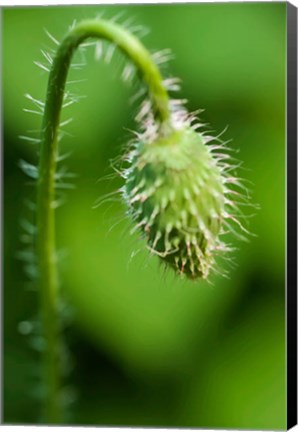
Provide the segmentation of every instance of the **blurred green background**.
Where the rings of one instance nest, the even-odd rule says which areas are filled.
[[[94,47],[86,50],[87,67],[71,71],[71,79],[85,81],[68,86],[71,91],[84,98],[65,110],[65,118],[74,117],[61,144],[63,152],[73,152],[65,163],[77,176],[73,182],[76,188],[67,192],[67,201],[57,212],[57,243],[67,256],[60,262],[62,287],[75,311],[74,322],[66,333],[75,366],[68,383],[78,392],[69,422],[75,424],[133,425],[181,427],[282,429],[286,428],[285,409],[285,235],[285,3],[219,4],[5,8],[2,12],[3,40],[4,203],[4,422],[9,423],[37,423],[39,418],[34,392],[38,353],[29,346],[29,339],[18,331],[19,323],[30,319],[37,312],[37,295],[29,289],[22,262],[17,259],[17,252],[22,248],[20,220],[29,217],[23,200],[34,197],[34,190],[17,165],[20,159],[36,163],[36,147],[18,137],[40,127],[41,117],[24,112],[23,108],[32,108],[24,93],[44,100],[47,77],[32,61],[43,61],[41,50],[55,47],[43,29],[60,39],[73,21],[91,17],[104,11],[104,17],[112,17],[123,11],[122,22],[135,16],[135,25],[147,26],[151,32],[142,40],[151,51],[170,48],[175,56],[164,70],[165,74],[182,78],[182,89],[177,96],[188,99],[188,110],[205,109],[202,117],[217,134],[229,125],[223,139],[233,139],[230,146],[241,151],[237,155],[247,169],[238,174],[252,182],[252,199],[262,207],[250,221],[250,230],[257,235],[247,243],[237,243],[236,268],[230,271],[230,280],[214,275],[211,283],[181,281],[160,266],[157,258],[150,258],[138,236],[129,236],[130,223],[123,218],[126,209],[120,202],[92,209],[96,199],[120,186],[121,180],[97,181],[112,171],[109,161],[119,155],[130,136],[129,130],[137,128],[134,119],[138,105],[128,103],[135,90],[120,81],[121,65],[117,54],[110,64],[94,61]]]

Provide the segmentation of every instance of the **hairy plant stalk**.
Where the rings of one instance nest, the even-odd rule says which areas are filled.
[[[59,177],[56,168],[58,136],[61,109],[65,100],[65,85],[73,54],[78,46],[88,38],[104,39],[120,49],[134,66],[145,85],[150,100],[143,102],[138,119],[142,125],[142,133],[137,133],[123,159],[126,165],[117,172],[124,178],[124,185],[117,191],[127,206],[127,213],[135,225],[131,232],[138,231],[146,241],[150,253],[156,255],[177,274],[193,280],[208,279],[211,271],[225,276],[226,272],[218,268],[217,257],[226,257],[234,249],[221,238],[231,231],[240,239],[246,239],[241,233],[250,234],[238,219],[244,216],[238,207],[247,205],[248,193],[235,171],[240,165],[228,154],[220,135],[214,137],[203,131],[197,131],[205,125],[197,120],[195,113],[188,113],[183,106],[183,100],[170,99],[167,90],[173,91],[178,84],[173,77],[164,81],[154,60],[161,61],[149,53],[135,36],[113,22],[96,19],[83,21],[72,28],[58,47],[54,60],[50,59],[51,66],[43,118],[38,178],[37,217],[37,254],[43,336],[45,340],[43,363],[43,380],[45,388],[45,399],[44,422],[49,423],[63,422],[63,412],[61,396],[61,332],[58,309],[59,297],[55,251],[55,183]],[[36,104],[42,103],[29,96]],[[32,175],[30,164],[26,169]]]
[[[55,211],[54,207],[55,197],[55,180],[58,136],[61,109],[63,103],[66,80],[72,57],[77,47],[88,38],[102,38],[110,41],[124,53],[135,66],[141,78],[147,86],[152,106],[153,115],[160,134],[164,136],[171,130],[169,102],[168,94],[163,84],[161,75],[150,54],[144,47],[137,38],[118,25],[108,21],[95,19],[83,21],[70,30],[59,46],[50,72],[42,126],[37,199],[37,239],[38,273],[40,292],[40,303],[43,334],[45,341],[45,348],[43,356],[43,380],[45,387],[45,398],[44,421],[48,423],[58,423],[63,421],[63,415],[60,400],[61,375],[59,358],[60,336],[58,313],[57,309],[59,296],[55,250]]]

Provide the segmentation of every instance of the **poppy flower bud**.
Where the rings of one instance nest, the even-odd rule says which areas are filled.
[[[177,272],[183,274],[192,279],[201,278],[207,278],[215,260],[214,254],[222,246],[219,237],[225,213],[225,179],[217,159],[213,155],[210,149],[205,143],[202,135],[196,132],[191,127],[187,126],[179,130],[175,130],[166,137],[161,137],[150,143],[142,142],[136,142],[130,154],[130,165],[125,174],[126,182],[123,190],[124,196],[136,225],[142,232],[147,239],[149,249]]]

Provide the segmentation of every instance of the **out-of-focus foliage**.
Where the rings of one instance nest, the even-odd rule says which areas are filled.
[[[54,46],[44,28],[59,40],[73,21],[94,16],[104,11],[104,17],[112,17],[123,11],[122,22],[134,16],[136,24],[148,27],[152,31],[142,40],[149,49],[170,48],[175,55],[164,71],[183,80],[179,97],[188,98],[188,110],[205,109],[201,116],[217,134],[229,125],[224,137],[232,148],[241,150],[236,156],[245,163],[239,175],[251,182],[252,199],[262,207],[251,220],[250,230],[257,235],[247,243],[237,243],[236,268],[230,270],[230,279],[214,276],[211,283],[181,281],[160,267],[157,259],[150,257],[138,235],[129,236],[130,222],[124,218],[125,209],[121,203],[91,209],[97,198],[121,186],[121,180],[96,181],[112,171],[109,161],[121,153],[134,127],[137,104],[128,104],[135,91],[120,81],[121,68],[116,56],[110,65],[94,61],[94,48],[86,50],[87,67],[71,71],[71,80],[86,80],[70,86],[74,93],[85,97],[62,114],[65,118],[73,117],[61,146],[64,152],[73,151],[65,163],[78,176],[73,182],[76,188],[67,192],[66,204],[57,211],[58,246],[68,254],[61,262],[61,285],[75,311],[75,322],[67,333],[76,366],[69,383],[77,389],[78,397],[71,420],[74,424],[145,425],[203,427],[284,429],[285,425],[285,354],[284,292],[285,116],[285,3],[280,3],[225,4],[17,8],[3,9],[3,24],[4,204],[4,259],[4,419],[6,423],[38,422],[36,403],[29,395],[34,392],[34,376],[37,354],[28,344],[28,338],[18,333],[18,323],[31,318],[37,311],[37,294],[25,289],[28,284],[16,252],[21,249],[20,219],[28,217],[23,199],[34,196],[34,191],[18,167],[19,159],[36,162],[36,147],[17,137],[40,127],[40,117],[21,111],[30,104],[24,97],[25,92],[44,100],[47,76],[32,63],[43,59],[39,50]]]

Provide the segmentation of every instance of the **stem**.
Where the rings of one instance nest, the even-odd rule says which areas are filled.
[[[41,316],[46,346],[43,356],[43,378],[46,390],[46,395],[44,419],[48,423],[58,423],[62,421],[62,412],[59,399],[60,383],[61,377],[59,359],[60,333],[57,309],[58,297],[58,288],[55,249],[55,224],[54,213],[55,181],[57,146],[57,137],[67,75],[74,51],[87,38],[102,38],[110,41],[120,48],[136,66],[141,78],[147,85],[152,104],[153,115],[160,130],[170,123],[169,97],[163,84],[161,75],[150,54],[136,37],[114,23],[102,20],[86,20],[75,26],[66,36],[59,46],[50,72],[41,135],[41,147],[37,199],[37,246],[41,303]]]

